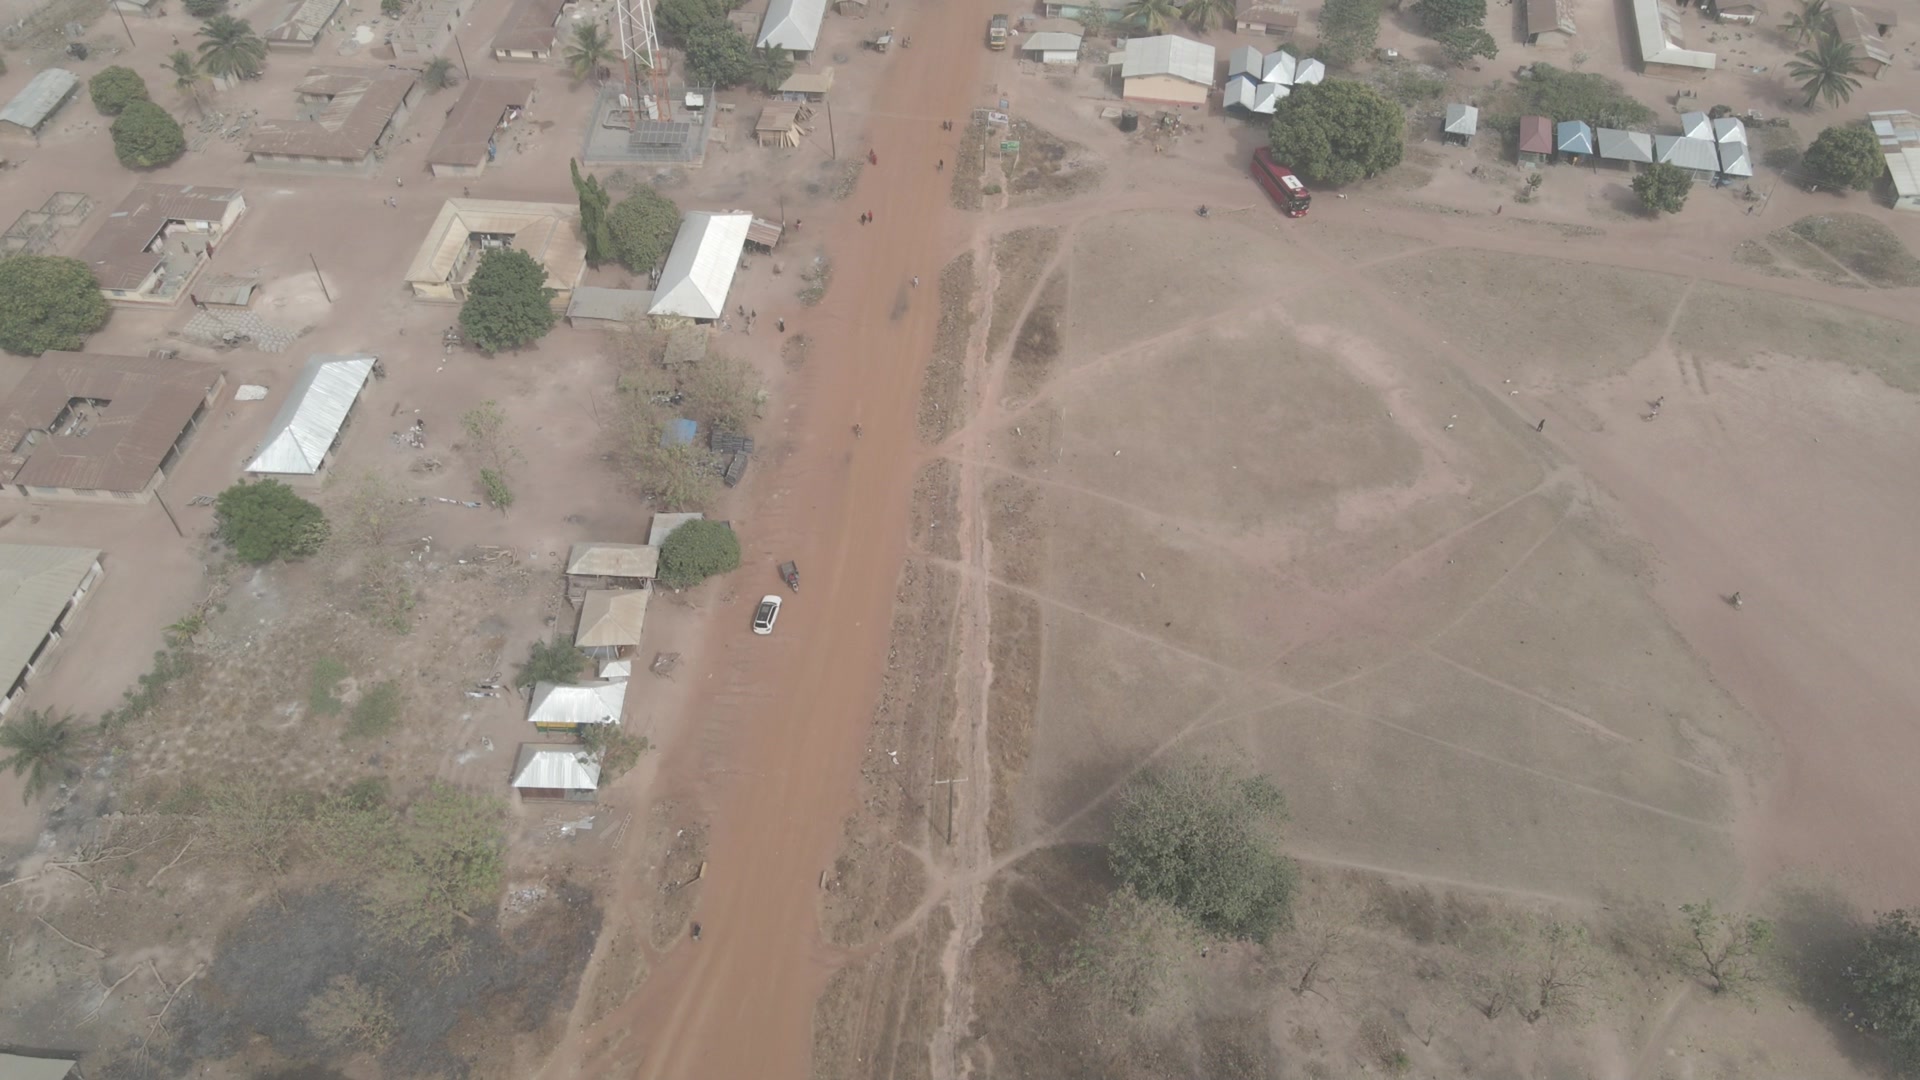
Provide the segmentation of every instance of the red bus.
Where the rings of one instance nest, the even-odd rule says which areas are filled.
[[[1252,175],[1287,216],[1297,218],[1307,216],[1312,195],[1303,182],[1288,168],[1275,162],[1268,147],[1260,147],[1254,154],[1250,170]]]

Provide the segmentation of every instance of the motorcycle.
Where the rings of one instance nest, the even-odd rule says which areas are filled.
[[[702,930],[700,923],[696,922],[691,925],[691,937],[693,941],[700,941]]]

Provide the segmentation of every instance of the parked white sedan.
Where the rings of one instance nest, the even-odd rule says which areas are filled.
[[[756,635],[771,635],[782,604],[782,598],[777,595],[765,595],[757,607],[753,622],[753,630]]]

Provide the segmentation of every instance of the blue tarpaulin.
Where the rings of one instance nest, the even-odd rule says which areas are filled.
[[[697,436],[697,423],[691,419],[677,418],[668,423],[661,437],[661,446],[687,445],[693,443]]]

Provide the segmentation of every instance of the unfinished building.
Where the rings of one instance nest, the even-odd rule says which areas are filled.
[[[110,301],[127,305],[163,306],[177,303],[247,207],[239,189],[149,182],[138,184],[87,243],[78,257],[93,270],[102,292]]]

